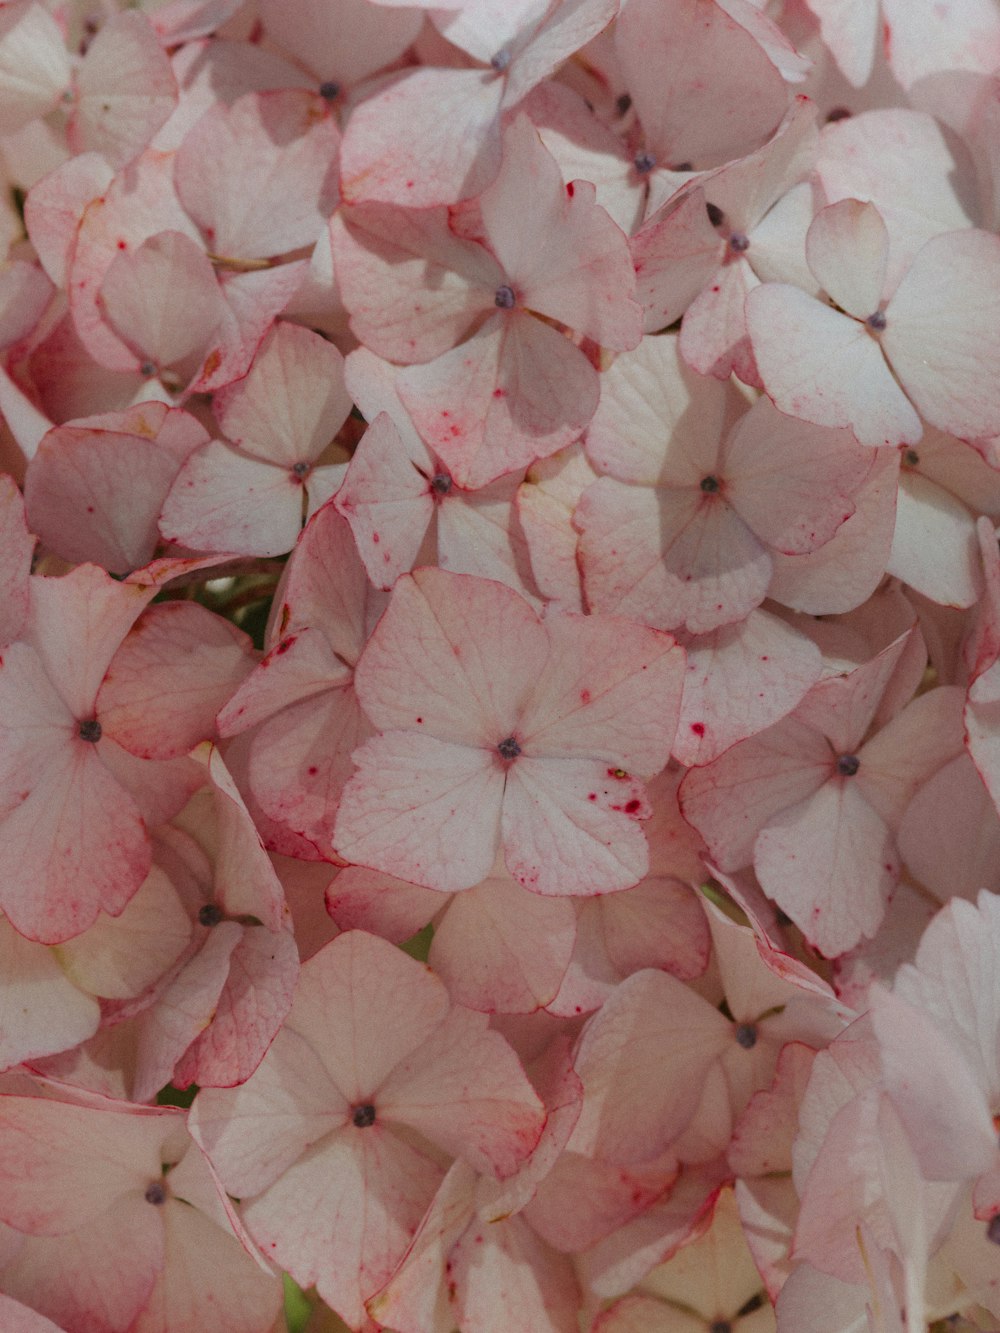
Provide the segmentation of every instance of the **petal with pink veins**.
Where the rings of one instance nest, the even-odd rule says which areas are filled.
[[[815,794],[774,817],[756,838],[753,864],[764,891],[799,925],[809,942],[825,956],[835,957],[875,934],[900,868],[894,840],[887,826],[850,778],[837,778],[825,783]]]
[[[806,238],[806,256],[810,269],[822,288],[843,311],[859,320],[865,320],[879,307],[884,295],[889,251],[889,234],[879,211],[871,204],[848,198],[820,210],[814,219]]]
[[[422,19],[416,10],[394,13],[372,6],[365,0],[344,0],[335,11],[318,0],[262,0],[261,17],[269,38],[318,76],[321,83],[330,82],[340,86],[359,83],[383,67],[395,64],[418,35]]]
[[[132,251],[119,253],[111,262],[98,292],[98,304],[111,327],[141,360],[159,370],[182,366],[192,369],[225,317],[227,309],[212,267],[201,248],[180,232],[161,232]]]
[[[68,124],[68,140],[74,152],[98,151],[116,170],[128,164],[145,148],[176,107],[179,94],[169,60],[146,15],[138,12],[117,13],[103,24],[88,48],[76,78],[77,101]]]
[[[486,240],[522,304],[608,347],[620,350],[636,347],[642,334],[640,309],[632,297],[634,274],[625,235],[595,201],[594,186],[580,180],[564,187],[560,171],[526,116],[520,115],[504,135],[504,162],[500,175],[479,200]],[[526,217],[520,204],[527,190],[532,198],[532,208]]]
[[[44,6],[33,4],[5,6],[6,13],[0,15],[0,134],[10,134],[54,109],[70,81],[72,67],[64,36],[56,19]]]
[[[687,767],[701,767],[714,761],[731,746],[766,729],[791,712],[820,677],[822,663],[818,648],[806,636],[769,612],[759,608],[742,621],[686,642],[687,663],[677,735],[673,748],[674,757]]]
[[[49,547],[70,562],[96,562],[115,575],[139,569],[152,559],[160,539],[157,521],[163,502],[181,466],[194,449],[209,441],[206,430],[194,417],[181,409],[168,409],[165,404],[147,402],[132,410],[55,427],[43,438],[29,468],[25,483],[25,497],[34,530]]]
[[[350,412],[351,400],[344,385],[343,357],[335,346],[309,329],[279,321],[256,354],[249,372],[239,381],[217,392],[212,405],[226,438],[251,455],[292,469],[298,463],[316,461],[339,431]]]
[[[359,769],[343,791],[333,835],[334,847],[343,858],[446,893],[472,887],[488,876],[500,844],[500,824],[504,795],[504,773],[494,753],[411,733],[391,732],[373,738],[354,754]]]
[[[196,550],[267,556],[283,554],[293,547],[303,524],[303,491],[301,481],[291,471],[241,453],[215,439],[192,455],[175,479],[161,511],[160,528],[165,540]]]
[[[338,211],[330,221],[330,235],[337,281],[356,337],[372,353],[405,364],[428,361],[452,349],[494,308],[494,294],[505,280],[501,265],[483,246],[455,234],[446,208],[416,210],[379,204],[366,204]]]
[[[609,769],[603,761],[574,758],[530,758],[522,755],[508,774],[502,809],[502,831],[505,861],[512,875],[523,887],[544,895],[586,895],[612,892],[636,885],[649,869],[648,846],[638,822],[651,814],[642,785],[620,769]]]
[[[356,672],[356,685],[361,703],[374,725],[382,730],[401,728],[461,745],[493,748],[510,735],[544,671],[549,653],[548,634],[526,602],[511,590],[494,582],[427,568],[403,577],[395,587],[389,608],[369,640]],[[405,692],[400,690],[401,672],[409,684]],[[507,662],[503,675],[496,669],[499,662]]]
[[[881,348],[863,324],[826,306],[800,290],[783,283],[766,283],[752,291],[747,298],[747,322],[756,361],[766,392],[781,412],[819,425],[850,428],[861,443],[871,445],[894,445],[917,442],[923,433],[919,417],[889,370]]]
[[[556,451],[575,440],[592,419],[599,400],[599,378],[587,356],[567,338],[529,313],[517,310],[490,318],[471,339],[426,365],[407,368],[399,378],[399,394],[421,436],[443,459],[460,485],[474,489]]]
[[[499,114],[505,85],[493,70],[420,68],[389,84],[356,106],[345,134],[341,154],[342,191],[347,202],[370,200],[423,209],[480,194],[496,176],[501,160]]]
[[[202,230],[212,253],[231,258],[269,258],[315,243],[338,200],[336,168],[340,135],[320,94],[300,89],[281,89],[242,96],[230,107],[215,105],[186,136],[177,154],[175,172],[178,194],[188,212]],[[244,189],[247,179],[256,183],[252,194]]]
[[[886,357],[919,411],[932,424],[963,439],[988,437],[1000,432],[1000,390],[989,370],[1000,357],[1000,238],[984,231],[968,230],[934,237],[918,253],[895,292],[885,312],[886,326],[882,339]]]
[[[252,645],[245,633],[197,603],[170,602],[149,608],[122,643],[102,683],[96,704],[104,730],[129,752],[141,758],[170,759],[186,753],[201,741],[215,737],[215,715],[253,668]]]
[[[0,1069],[6,1070],[22,1062],[72,1048],[94,1035],[100,1023],[100,1011],[96,1000],[72,981],[61,968],[59,958],[47,947],[24,938],[5,920],[0,917],[0,963],[5,982],[0,995]]]

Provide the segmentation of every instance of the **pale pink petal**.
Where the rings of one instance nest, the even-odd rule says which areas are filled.
[[[738,261],[718,270],[713,281],[704,288],[685,312],[679,340],[679,347],[686,363],[701,374],[725,381],[733,372],[745,383],[760,387],[746,326],[745,311],[747,295],[760,283],[748,262]]]
[[[468,341],[427,365],[405,369],[399,380],[399,394],[421,436],[442,458],[459,484],[473,489],[556,451],[576,439],[592,418],[599,398],[598,376],[588,358],[564,336],[531,315],[517,310],[491,319]]]
[[[978,547],[975,532],[975,518],[968,508],[945,489],[909,468],[901,471],[896,510],[896,523],[887,571],[940,605],[970,607],[977,601],[980,594]]]
[[[204,36],[228,21],[239,8],[238,0],[167,0],[164,4],[158,5],[154,11],[152,22],[164,45],[170,46]]]
[[[105,426],[63,424],[45,435],[30,465],[25,483],[25,496],[34,530],[49,547],[71,562],[97,562],[113,574],[125,574],[144,566],[153,556],[160,539],[157,522],[162,504],[186,456],[209,439],[199,421],[180,409],[167,409],[164,404],[146,402],[133,412],[107,419]]]
[[[326,892],[326,908],[341,930],[362,930],[377,935],[401,945],[424,927],[449,901],[439,893],[357,866],[348,866],[341,871]]]
[[[646,148],[656,155],[661,166],[691,163],[700,170],[740,157],[758,146],[777,126],[786,111],[788,96],[783,79],[757,42],[717,4],[704,5],[694,0],[631,0],[617,23],[616,50],[645,135]],[[718,70],[727,70],[726,80],[720,86]],[[677,41],[676,33],[684,33],[684,41]]]
[[[350,1126],[293,1165],[265,1194],[244,1205],[245,1223],[262,1250],[287,1270],[304,1289],[314,1285],[324,1300],[355,1328],[365,1327],[364,1301],[383,1286],[402,1258],[443,1174],[436,1162],[390,1131],[373,1126],[361,1139]]]
[[[842,310],[860,320],[865,320],[880,307],[885,287],[889,247],[889,234],[879,211],[871,204],[848,198],[820,210],[809,229],[806,241],[806,253],[809,266],[820,285]]]
[[[271,257],[315,243],[337,201],[336,163],[340,135],[321,96],[296,88],[244,95],[230,107],[214,106],[185,138],[176,159],[177,192],[186,209],[202,229],[212,253],[229,257]],[[247,179],[255,182],[252,192],[245,189]]]
[[[12,260],[0,270],[0,347],[7,347],[26,337],[38,323],[50,300],[53,291],[50,281],[39,266],[20,260]]]
[[[581,1297],[571,1258],[555,1251],[539,1237],[524,1218],[518,1215],[490,1228],[469,1228],[454,1247],[450,1260],[459,1291],[456,1312],[463,1328],[488,1328],[488,1322],[500,1317],[507,1327],[516,1326],[528,1333],[548,1333],[548,1329],[575,1333]]]
[[[53,110],[70,81],[71,61],[62,32],[54,16],[41,4],[5,6],[7,12],[0,14],[0,133],[9,134]]]
[[[767,551],[722,496],[693,487],[637,488],[609,478],[600,478],[583,496],[574,517],[581,531],[580,561],[589,603],[597,610],[632,616],[662,629],[686,628],[694,633],[704,633],[746,617],[766,596],[771,566]]]
[[[919,787],[940,767],[962,753],[962,691],[954,687],[940,687],[921,694],[887,722],[860,750],[859,785],[868,799],[892,828],[896,829],[908,804]]]
[[[217,276],[229,311],[205,356],[196,379],[188,386],[189,392],[206,393],[224,387],[245,374],[259,345],[277,316],[289,305],[306,276],[308,261],[301,259],[268,267],[245,271],[220,269]]]
[[[333,835],[334,846],[344,858],[447,893],[471,887],[487,877],[499,847],[504,774],[494,753],[410,733],[391,732],[372,739],[354,755],[359,770],[344,790]]]
[[[177,102],[177,86],[169,61],[146,15],[136,12],[117,13],[102,26],[88,48],[76,79],[77,103],[68,125],[69,144],[75,152],[98,151],[117,170],[136,158],[170,116]]]
[[[161,232],[132,251],[119,254],[110,265],[98,292],[98,304],[109,324],[137,356],[156,370],[192,363],[211,340],[225,317],[226,307],[211,265],[200,247],[180,232]]]
[[[354,772],[351,755],[373,735],[373,728],[362,711],[354,690],[348,686],[332,688],[327,680],[322,694],[284,705],[258,729],[251,743],[249,774],[252,789],[264,812],[310,840],[325,853],[329,849],[334,816],[344,787]],[[278,676],[272,672],[271,683],[280,690]]]
[[[9,1333],[60,1333],[59,1328],[44,1316],[6,1295],[0,1294],[0,1314]]]
[[[0,1069],[7,1069],[22,1062],[72,1048],[92,1036],[100,1024],[100,1011],[96,1000],[75,985],[65,974],[49,947],[24,939],[6,920],[0,919],[0,962],[4,983],[0,996]]]
[[[215,715],[253,668],[252,646],[241,630],[196,603],[172,602],[149,609],[125,639],[102,683],[97,705],[103,727],[123,747],[140,758],[166,759],[185,754],[201,741],[215,737]]]
[[[185,1195],[175,1167],[169,1178],[174,1196],[167,1199],[163,1212],[165,1239],[164,1267],[144,1311],[133,1326],[133,1333],[192,1333],[203,1325],[209,1313],[216,1333],[267,1333],[273,1326],[282,1303],[282,1286],[277,1274],[262,1272],[230,1231],[211,1221]]]
[[[488,1030],[488,1016],[455,1005],[420,1046],[394,1067],[378,1091],[378,1107],[386,1117],[413,1128],[452,1155],[463,1157],[478,1171],[506,1178],[525,1162],[537,1144],[546,1118],[543,1106],[524,1073],[513,1050],[499,1033]]]
[[[891,240],[887,281],[892,291],[921,246],[936,235],[972,225],[972,218],[963,202],[963,166],[946,140],[940,123],[924,112],[902,107],[882,107],[827,124],[823,130],[816,172],[830,204],[846,198],[872,201],[882,216]]]
[[[663,1153],[683,1131],[697,1109],[703,1077],[731,1040],[731,1024],[714,1007],[677,979],[661,971],[644,970],[624,981],[585,1027],[577,1052],[576,1069],[584,1085],[584,1104],[570,1147],[621,1164],[648,1162]]]
[[[781,412],[819,425],[850,428],[861,443],[873,445],[915,443],[923,433],[918,416],[889,371],[881,349],[864,324],[832,310],[796,288],[780,283],[765,283],[749,294],[747,301],[747,321],[757,365],[768,395]]]
[[[345,1124],[350,1104],[319,1061],[311,1043],[286,1025],[277,1035],[260,1066],[246,1083],[234,1091],[209,1089],[199,1093],[188,1121],[193,1137],[205,1151],[229,1192],[238,1197],[256,1194],[280,1178],[306,1151]]]
[[[495,582],[428,568],[399,579],[387,610],[369,641],[356,672],[356,686],[361,703],[374,725],[381,730],[402,729],[444,741],[492,749],[523,725],[520,717],[549,659],[548,635],[527,603],[511,590]],[[496,670],[500,662],[507,663],[503,674]],[[400,690],[401,673],[408,683]]]
[[[230,1086],[245,1081],[256,1069],[291,1007],[299,970],[299,957],[294,938],[289,931],[270,931],[258,926],[247,926],[229,958],[228,975],[207,1029],[197,1036],[177,1064],[173,1080],[179,1088],[195,1082],[202,1087]]]
[[[884,22],[891,36],[887,41],[887,55],[894,74],[904,88],[908,89],[919,79],[945,69],[994,72],[1000,62],[1000,21],[993,6],[978,0],[946,0],[942,7],[916,11],[910,6],[897,0],[883,0]]]
[[[876,932],[900,867],[894,841],[884,822],[849,778],[836,777],[822,786],[813,796],[773,818],[759,835],[754,848],[754,867],[764,890],[798,924],[814,947],[829,958],[844,952]],[[845,893],[844,885],[851,885],[851,893]]]
[[[488,1012],[529,1013],[548,1004],[556,993],[571,955],[576,934],[575,915],[571,903],[528,893],[507,879],[493,876],[482,884],[453,897],[436,929],[428,961],[446,983],[454,1000],[470,1008]]]
[[[876,456],[870,476],[854,497],[855,513],[838,530],[832,539],[817,551],[806,555],[786,557],[777,552],[772,555],[772,578],[768,595],[795,610],[817,615],[848,611],[863,604],[881,582],[889,560],[895,519],[899,457],[895,451],[883,450]]]
[[[656,213],[632,238],[630,246],[637,277],[637,296],[644,309],[644,328],[647,333],[654,333],[665,328],[680,318],[719,269],[726,250],[725,242],[707,217],[704,191],[695,187],[675,206],[665,210],[665,216]]]
[[[634,886],[648,870],[648,848],[638,820],[648,818],[650,811],[641,785],[620,769],[611,769],[599,760],[521,757],[509,772],[504,793],[502,826],[505,861],[516,881],[534,892],[559,896],[610,892]]]
[[[479,200],[485,236],[519,302],[610,348],[623,349],[637,346],[642,335],[640,311],[631,294],[635,278],[624,234],[595,201],[593,187],[584,181],[564,186],[559,169],[526,116],[521,115],[504,134],[504,165],[499,177]],[[526,216],[520,207],[526,191],[532,199],[532,208]]]
[[[1000,819],[987,791],[967,753],[944,765],[921,787],[908,806],[899,828],[899,846],[901,854],[911,874],[943,903],[956,896],[972,899],[981,887],[1000,892]],[[961,856],[954,855],[954,848],[961,848]]]
[[[335,11],[320,0],[262,0],[261,17],[269,36],[305,66],[318,74],[321,83],[330,82],[340,86],[361,81],[382,67],[394,64],[416,38],[421,26],[420,15],[414,10],[398,13],[374,8],[364,0],[344,0]]]
[[[986,1090],[980,1086],[949,1034],[939,1030],[924,1011],[897,995],[875,985],[870,998],[872,1022],[882,1058],[883,1080],[922,1170],[932,1180],[973,1179],[989,1169],[996,1158],[996,1138]]]
[[[351,400],[343,384],[343,357],[334,345],[308,329],[280,321],[257,353],[247,376],[216,394],[212,404],[223,433],[230,441],[254,456],[291,468],[298,463],[315,461],[339,431],[350,411]]]
[[[348,521],[369,576],[376,585],[385,589],[391,588],[399,576],[413,567],[435,508],[434,497],[429,480],[406,449],[403,440],[387,412],[381,412],[374,419],[358,445],[335,501],[336,508]]]
[[[282,554],[292,549],[303,524],[301,480],[292,471],[242,454],[216,439],[193,454],[176,478],[161,510],[160,529],[165,539],[192,549],[265,556]]]
[[[63,577],[33,578],[31,585],[31,608],[25,636],[39,654],[52,681],[58,688],[71,711],[81,720],[91,715],[98,690],[111,659],[136,619],[157,591],[148,581],[118,582],[93,565],[83,565]],[[81,651],[80,644],[87,644],[85,652]]]
[[[545,671],[525,707],[519,726],[524,754],[572,758],[596,756],[629,768],[644,777],[652,777],[665,767],[676,728],[685,656],[672,637],[616,617],[552,615],[545,621],[551,649]]]
[[[723,870],[738,869],[751,863],[754,843],[760,830],[776,815],[819,789],[829,774],[833,757],[827,740],[791,716],[765,732],[731,748],[710,766],[689,771],[680,788],[680,801],[684,815],[706,839],[713,858]]]
[[[673,484],[696,484],[714,467],[728,403],[725,389],[715,381],[693,373],[679,358],[676,335],[645,338],[636,349],[618,357],[601,378],[601,402],[587,430],[585,444],[589,460],[597,470],[624,482],[654,484],[668,477]]]
[[[781,415],[764,397],[741,419],[722,447],[719,466],[727,483],[727,494],[734,509],[759,539],[786,555],[804,554],[825,544],[854,513],[853,498],[867,479],[875,459],[871,451],[859,445],[848,431],[833,432],[816,428]]]
[[[828,47],[846,79],[856,88],[862,88],[870,78],[875,61],[880,14],[878,0],[807,0],[807,4],[819,20],[824,44]]]
[[[686,644],[687,662],[674,756],[683,764],[695,768],[712,762],[733,744],[764,730],[792,711],[821,675],[821,657],[817,646],[791,626],[763,609],[756,609],[743,621],[695,638]]]
[[[497,174],[502,156],[498,116],[505,84],[492,70],[421,68],[408,74],[363,101],[353,112],[345,134],[341,152],[342,191],[347,201],[373,200],[416,208],[424,208],[479,194]]]
[[[78,725],[48,681],[37,655],[23,644],[13,644],[6,650],[0,674],[0,705],[5,716],[2,783],[3,837],[0,841],[0,876],[4,912],[22,934],[52,944],[86,930],[101,910],[118,914],[149,872],[150,852],[145,826],[134,801],[106,769],[93,744],[77,736]]]
[[[36,183],[28,193],[24,204],[25,224],[44,270],[58,287],[64,287],[74,244],[76,228],[86,205],[108,189],[114,174],[107,162],[97,153],[75,155]]]
[[[988,370],[1000,355],[1000,239],[988,232],[968,230],[935,237],[921,249],[896,291],[886,311],[886,328],[882,338],[887,358],[918,409],[930,423],[962,438],[988,437],[1000,431],[1000,390]]]
[[[572,515],[582,493],[596,477],[581,448],[571,447],[533,465],[517,492],[515,504],[517,517],[527,546],[535,584],[554,609],[576,612],[583,611],[583,597],[577,558],[578,535],[572,524]]]
[[[563,0],[553,12],[546,14],[545,21],[531,30],[528,43],[517,50],[507,76],[507,85],[504,97],[504,108],[509,109],[562,63],[600,34],[619,12],[614,0]],[[481,46],[483,60],[489,60],[499,48],[495,45],[491,50]],[[480,15],[492,8],[487,0],[485,5],[476,5]],[[533,7],[528,7],[526,17],[532,17]]]
[[[339,211],[331,220],[330,234],[337,281],[356,337],[373,353],[403,363],[428,361],[450,350],[468,334],[485,313],[494,309],[494,294],[505,280],[499,262],[481,245],[453,233],[446,208],[413,209],[370,204]]]

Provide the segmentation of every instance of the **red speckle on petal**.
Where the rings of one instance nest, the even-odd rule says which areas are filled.
[[[698,722],[690,724],[690,729],[695,735],[702,736],[704,735],[706,729],[704,723]]]
[[[628,814],[633,814],[639,809],[641,804],[638,799],[634,798],[625,804],[624,811]]]
[[[379,544],[380,540],[380,533],[372,533],[372,539],[375,544]]]
[[[573,182],[569,182],[566,186],[566,193],[570,198],[574,197],[575,193],[575,186]]]
[[[406,188],[413,188],[415,183],[414,180],[407,180],[405,184]]]
[[[588,800],[592,801],[596,801],[596,793],[592,792],[588,794]]]
[[[119,239],[116,243],[117,249],[121,251],[127,250],[127,242],[123,239]]]
[[[451,414],[448,410],[442,410],[440,415],[444,418],[449,418]]]
[[[496,388],[493,392],[493,399],[503,399],[506,395],[506,391],[501,388]]]
[[[423,722],[423,718],[418,716],[415,720],[417,724],[422,724]]]
[[[314,765],[310,765],[307,770],[308,776],[316,776],[318,772],[318,767]]]
[[[591,694],[589,690],[583,689],[580,694],[580,698],[581,704],[588,704],[591,700]]]
[[[287,652],[297,639],[298,635],[292,635],[279,644],[275,651],[275,656],[280,656]]]
[[[711,289],[712,293],[717,293],[721,290],[719,285],[713,285]]]
[[[87,513],[92,514],[96,511],[93,505],[88,505],[86,511]]]

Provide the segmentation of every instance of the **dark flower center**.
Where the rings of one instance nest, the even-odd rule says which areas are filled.
[[[991,1218],[987,1226],[986,1232],[988,1240],[995,1244],[1000,1245],[1000,1212]]]
[[[516,297],[514,291],[510,286],[505,284],[496,289],[494,300],[497,307],[503,309],[512,309],[516,303]]]
[[[434,492],[439,495],[447,495],[450,491],[452,487],[452,479],[447,473],[436,473],[432,478],[430,484]]]
[[[730,249],[736,253],[742,253],[748,250],[750,245],[750,239],[743,233],[739,232],[735,232],[730,235],[729,243]]]
[[[850,754],[844,754],[838,757],[836,765],[837,771],[839,775],[847,777],[853,776],[858,772],[860,765],[860,760],[856,755]]]
[[[710,1326],[710,1333],[732,1333],[732,1326],[730,1322],[726,1320],[716,1320]]]
[[[98,742],[102,736],[102,728],[100,723],[95,719],[87,719],[79,723],[78,732],[79,737],[85,741],[92,743]]]
[[[720,483],[717,477],[713,475],[707,475],[700,481],[700,487],[703,492],[709,494],[717,493],[720,488]]]
[[[362,1128],[366,1128],[371,1126],[375,1123],[376,1117],[376,1108],[371,1104],[362,1104],[354,1107],[352,1113],[352,1122],[355,1127]]]
[[[162,1206],[165,1202],[167,1197],[165,1188],[160,1181],[155,1180],[148,1185],[144,1193],[144,1197],[147,1202],[156,1206]]]
[[[511,54],[508,48],[502,48],[496,52],[489,62],[491,67],[495,72],[500,73],[504,72],[509,66],[511,59]]]
[[[905,451],[904,456],[904,463],[910,467],[915,467],[919,465],[920,459],[918,452],[914,449],[910,448]]]
[[[871,331],[878,332],[884,331],[887,326],[887,321],[885,313],[880,310],[875,310],[865,321],[867,326]]]
[[[308,476],[311,470],[311,465],[309,462],[301,461],[295,463],[290,470],[294,477],[301,480]]]
[[[221,923],[223,919],[223,912],[215,903],[209,903],[204,905],[199,909],[198,916],[199,923],[206,927],[213,927]]]
[[[635,155],[634,162],[635,169],[641,174],[648,174],[656,167],[656,161],[655,156],[647,151],[643,151]]]
[[[497,749],[502,758],[509,761],[517,758],[521,753],[521,748],[515,737],[511,736],[499,742]]]
[[[741,1024],[736,1027],[735,1036],[738,1045],[745,1050],[753,1049],[756,1044],[758,1038],[758,1034],[756,1026],[752,1024]]]

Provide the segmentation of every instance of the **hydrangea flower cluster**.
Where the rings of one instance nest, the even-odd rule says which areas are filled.
[[[1000,0],[0,0],[0,1325],[13,1333],[276,1333],[287,1328],[377,1333],[892,1333],[1000,1326]]]

